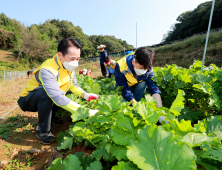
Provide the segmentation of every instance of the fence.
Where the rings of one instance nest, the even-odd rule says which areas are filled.
[[[131,49],[129,50],[125,50],[116,52],[108,53],[108,55],[111,59],[116,60],[120,59],[120,58],[125,56],[125,52],[129,51],[133,51],[134,53],[135,49]],[[95,62],[99,61],[99,57],[101,56],[90,56],[92,57],[84,58],[80,59],[80,64],[81,64],[85,61],[90,62],[91,61]]]
[[[27,71],[3,71],[2,75],[0,76],[0,80],[2,78],[4,81],[7,80],[11,79],[10,80],[17,78],[22,78],[27,77]]]

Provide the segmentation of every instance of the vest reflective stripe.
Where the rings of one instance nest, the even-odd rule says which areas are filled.
[[[131,86],[132,86],[138,83],[138,82],[134,76],[133,75],[131,71],[128,67],[126,60],[126,57],[130,55],[133,55],[134,53],[133,54],[131,53],[129,54],[116,62],[119,64],[120,72],[126,77],[128,85]]]
[[[50,71],[55,77],[59,85],[60,89],[66,93],[72,84],[73,86],[73,80],[74,72],[71,72],[64,69],[63,70],[61,62],[58,58],[57,53],[53,58],[49,59],[44,62],[33,72],[32,76],[28,82],[26,86],[22,91],[20,95],[21,97],[25,97],[26,96],[37,87],[41,86],[41,82],[39,78],[39,74],[38,72],[42,69],[46,69]]]

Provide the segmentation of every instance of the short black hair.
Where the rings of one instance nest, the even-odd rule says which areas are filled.
[[[57,48],[57,52],[61,52],[63,56],[67,54],[68,52],[67,48],[71,46],[75,46],[79,48],[80,48],[80,51],[82,47],[81,44],[78,42],[79,41],[73,38],[69,37],[70,38],[65,38],[60,41]]]
[[[152,66],[153,68],[155,61],[155,55],[154,51],[146,47],[141,47],[137,49],[134,55],[135,61],[137,62],[145,68],[143,69],[147,69]]]

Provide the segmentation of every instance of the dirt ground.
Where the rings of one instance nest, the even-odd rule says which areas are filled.
[[[13,81],[1,82],[0,85],[0,91],[1,95],[0,102],[0,118],[4,115],[9,112],[4,118],[0,120],[0,161],[5,160],[9,161],[10,165],[9,169],[21,169],[27,167],[27,169],[46,169],[47,167],[45,163],[50,156],[52,152],[50,148],[56,148],[58,145],[57,141],[49,145],[43,145],[37,138],[35,132],[36,127],[38,124],[38,112],[24,112],[18,107],[17,102],[20,93],[27,83],[28,79],[18,79]],[[74,154],[81,151],[87,155],[92,153],[92,150],[89,148],[85,148],[82,143],[78,146],[74,146],[71,152],[67,150],[61,152],[64,158],[69,154]],[[65,121],[64,125],[56,126],[52,126],[52,132],[56,137],[58,132],[68,130],[69,126],[72,122],[70,121]],[[50,149],[40,154],[36,153],[32,154],[28,152],[31,148],[35,148],[43,151],[46,149]],[[29,163],[32,166],[28,167]]]

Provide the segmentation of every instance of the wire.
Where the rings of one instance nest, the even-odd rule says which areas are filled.
[[[0,118],[0,120],[6,116],[8,114],[17,107],[18,107],[18,105],[16,106],[8,112],[3,116]]]

